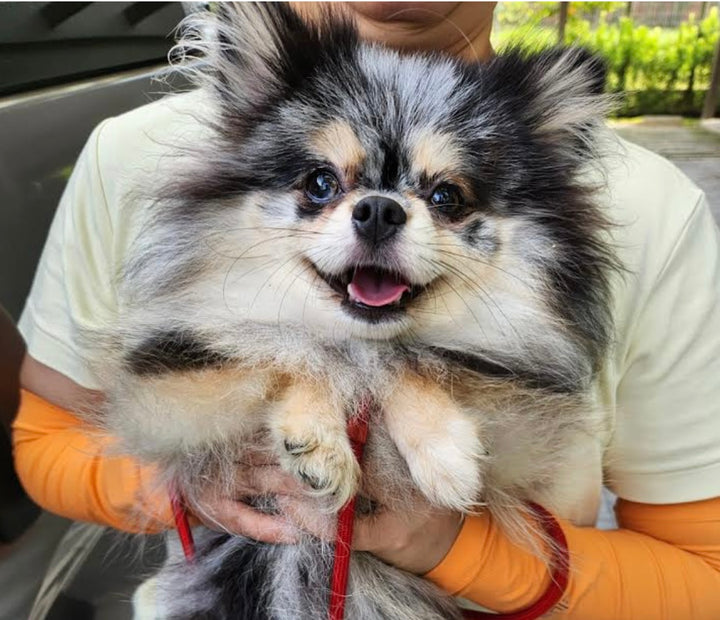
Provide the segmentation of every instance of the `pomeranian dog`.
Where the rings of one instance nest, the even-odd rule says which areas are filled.
[[[249,450],[268,450],[316,496],[320,511],[331,514],[358,492],[366,510],[422,510],[434,505],[466,512],[488,510],[515,535],[527,527],[522,508],[531,500],[568,518],[584,508],[575,480],[601,414],[588,393],[612,337],[609,276],[616,263],[607,240],[608,224],[586,173],[600,162],[596,138],[606,110],[601,62],[582,50],[555,50],[529,55],[514,50],[479,64],[434,53],[405,54],[360,40],[351,19],[330,11],[315,23],[305,23],[286,4],[218,4],[215,11],[193,16],[178,48],[203,100],[195,119],[200,131],[182,144],[139,193],[152,199],[120,284],[121,312],[105,341],[107,402],[97,422],[120,440],[124,451],[153,464],[195,507],[209,482],[231,490],[238,463]],[[161,593],[171,618],[312,619],[326,617],[333,546],[308,535],[297,545],[276,546],[209,531],[200,537],[197,562],[167,567],[160,575]],[[454,600],[423,579],[391,567],[366,553],[353,553],[346,614],[351,619],[444,619],[461,617]],[[374,402],[364,468],[357,465],[344,429],[365,398]],[[251,498],[261,509],[274,510],[273,497]]]

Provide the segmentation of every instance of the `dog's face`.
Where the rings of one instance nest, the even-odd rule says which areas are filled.
[[[229,321],[240,319],[305,326],[339,338],[418,339],[449,348],[473,346],[485,352],[502,351],[502,355],[568,355],[579,350],[592,362],[607,339],[605,270],[610,260],[598,238],[604,224],[577,176],[593,157],[589,136],[602,117],[602,72],[595,60],[583,52],[551,52],[531,58],[515,52],[475,66],[439,55],[408,56],[360,42],[351,24],[334,16],[312,28],[303,24],[287,6],[222,5],[210,29],[215,33],[200,44],[208,62],[199,68],[215,103],[211,136],[187,181],[173,185],[171,220],[196,227],[207,243],[186,242],[187,234],[177,235],[184,284]]]

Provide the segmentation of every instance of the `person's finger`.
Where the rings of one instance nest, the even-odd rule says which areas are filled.
[[[397,524],[394,518],[394,513],[388,512],[379,512],[381,513],[366,516],[355,520],[353,533],[352,548],[359,551],[373,551],[377,549],[379,544],[387,544],[388,539],[392,540],[393,534],[397,529]]]
[[[337,514],[323,509],[322,502],[312,496],[278,495],[277,500],[278,508],[297,528],[318,538],[328,541],[334,541],[336,533]]]
[[[353,527],[352,549],[359,551],[372,551],[372,533],[373,529],[367,517],[362,519],[356,519]]]
[[[236,476],[236,495],[265,495],[276,494],[300,496],[308,494],[306,490],[294,477],[277,466],[249,466],[239,465]]]
[[[245,450],[236,461],[237,464],[249,467],[254,466],[259,466],[278,465],[278,456],[274,451],[267,448],[257,447]]]
[[[282,516],[265,514],[257,511],[243,503],[228,499],[216,499],[212,504],[211,508],[205,507],[194,510],[195,514],[203,523],[209,527],[249,537],[259,541],[277,544],[291,544],[297,541],[299,532],[295,526]]]

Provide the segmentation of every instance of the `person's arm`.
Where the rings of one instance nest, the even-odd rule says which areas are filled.
[[[663,618],[705,620],[720,618],[720,497],[711,500],[673,505],[649,505],[620,500],[616,509],[620,529],[609,531],[577,527],[562,521],[570,551],[570,580],[563,599],[547,617],[610,620],[629,618]],[[498,611],[515,611],[529,606],[542,596],[549,584],[548,570],[542,560],[512,543],[500,530],[488,515],[467,518],[454,545],[439,565],[425,576],[447,591]]]
[[[76,163],[55,214],[34,279],[31,291],[18,325],[28,347],[19,379],[24,392],[14,427],[14,458],[19,477],[30,496],[42,507],[68,517],[100,523],[129,531],[158,530],[168,523],[169,509],[166,491],[150,480],[151,471],[127,459],[108,457],[107,444],[80,422],[74,413],[101,396],[90,352],[84,344],[83,335],[102,328],[114,319],[118,308],[114,282],[131,232],[132,209],[122,203],[124,166],[134,167],[133,152],[142,161],[136,132],[122,131],[112,118],[100,124],[91,134]]]
[[[19,411],[13,426],[15,467],[26,491],[38,504],[50,511],[72,519],[94,522],[132,533],[152,533],[175,527],[167,490],[158,487],[153,466],[139,464],[129,457],[113,457],[108,454],[107,443],[72,413],[103,397],[100,392],[84,388],[62,374],[26,355],[21,370],[22,397]],[[202,508],[190,515],[191,523],[203,522],[206,526],[276,543],[292,543],[298,531],[287,520],[261,513],[231,497],[220,497],[215,489],[209,487]],[[303,496],[303,491],[292,477],[266,463],[239,476],[235,497],[273,492],[283,496]]]
[[[72,412],[103,396],[99,393],[82,387],[60,373],[26,355],[21,372],[22,395],[19,411],[13,426],[14,453],[16,469],[26,491],[40,505],[52,512],[74,519],[94,522],[131,532],[155,532],[173,526],[167,491],[157,488],[152,467],[141,467],[129,458],[113,457],[107,454],[108,442],[90,431]]]

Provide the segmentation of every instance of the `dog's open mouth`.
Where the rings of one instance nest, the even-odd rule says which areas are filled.
[[[350,269],[339,275],[326,274],[313,265],[317,273],[331,288],[342,296],[342,304],[346,309],[359,318],[375,322],[392,318],[404,312],[408,304],[425,290],[426,286],[414,285],[402,275],[378,266],[360,266]]]
[[[399,304],[405,294],[410,291],[411,285],[398,275],[373,267],[360,267],[352,271],[353,275],[347,286],[348,297],[351,302],[358,303],[371,307],[382,307],[390,305]]]

